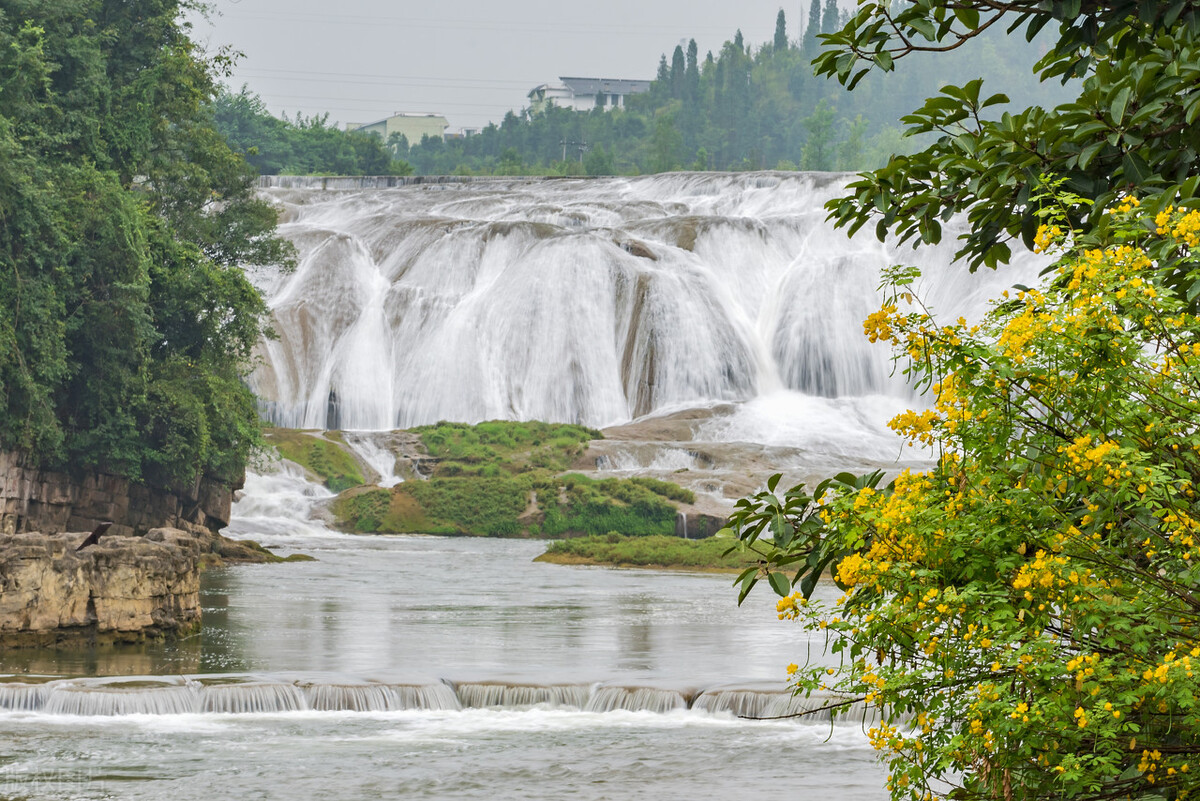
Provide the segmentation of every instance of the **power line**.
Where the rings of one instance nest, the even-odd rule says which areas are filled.
[[[449,79],[442,79],[446,82],[430,82],[438,79],[421,79],[417,78],[363,81],[338,78],[328,78],[274,75],[252,70],[237,70],[236,74],[243,77],[275,81],[282,81],[306,83],[331,83],[339,85],[378,86],[408,86],[444,90],[472,89],[494,91],[507,89],[526,90],[536,85],[538,81],[494,83],[490,84],[471,81],[465,79],[456,83],[451,83]],[[312,75],[319,75],[324,73],[312,73]]]
[[[324,75],[334,77],[364,78],[394,80],[450,81],[465,80],[454,78],[441,78],[434,76],[419,76],[391,75],[380,73],[345,73],[309,70],[273,69],[260,69],[254,71],[265,73],[278,73],[292,75]],[[470,80],[483,84],[505,84],[526,85],[537,81],[515,80],[499,80],[493,79],[471,78]]]
[[[515,22],[480,20],[448,20],[431,18],[361,15],[329,15],[289,12],[281,15],[229,13],[221,15],[227,20],[260,20],[275,23],[299,23],[314,22],[347,25],[355,27],[378,27],[384,23],[395,23],[414,28],[457,31],[470,30],[567,34],[619,34],[627,38],[631,36],[646,36],[677,35],[682,25],[661,26],[637,25],[588,25],[580,27],[557,26],[550,24],[531,24],[527,22]],[[698,26],[689,24],[688,30],[725,30],[716,26]]]

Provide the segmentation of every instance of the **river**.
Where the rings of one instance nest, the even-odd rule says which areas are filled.
[[[531,561],[543,545],[528,541],[308,534],[266,536],[282,553],[302,546],[317,562],[211,569],[204,577],[205,632],[182,643],[96,653],[9,652],[3,656],[0,722],[6,744],[0,759],[0,797],[82,799],[322,798],[507,799],[744,798],[831,792],[841,799],[883,799],[883,769],[875,762],[859,721],[741,719],[736,713],[774,714],[790,707],[782,685],[786,665],[814,647],[795,626],[777,621],[769,593],[757,594],[739,609],[727,576],[555,566]]]

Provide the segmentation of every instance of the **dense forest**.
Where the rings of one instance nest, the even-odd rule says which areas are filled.
[[[835,82],[813,76],[811,61],[819,53],[819,34],[837,30],[840,18],[835,0],[812,0],[809,18],[799,39],[790,38],[784,11],[779,12],[773,41],[757,46],[745,42],[740,31],[717,51],[701,55],[694,39],[661,58],[649,92],[631,97],[626,108],[580,112],[552,106],[543,112],[510,112],[500,121],[469,137],[408,142],[399,136],[386,143],[370,135],[340,131],[324,117],[278,119],[269,114],[262,100],[246,90],[222,93],[213,106],[216,125],[261,173],[400,174],[636,174],[684,169],[711,170],[797,169],[854,170],[881,166],[891,153],[916,150],[923,142],[902,137],[903,117],[944,85],[946,76],[984,77],[990,91],[1005,91],[1017,106],[1054,105],[1066,96],[1058,83],[1039,84],[1031,68],[1043,50],[1039,43],[991,30],[955,52],[914,57],[902,72],[871,74],[851,92]]]
[[[274,236],[275,210],[252,195],[253,172],[212,127],[209,109],[226,57],[204,58],[188,37],[177,0],[0,0],[0,399],[0,448],[20,452],[33,465],[63,469],[98,470],[165,486],[191,482],[203,473],[229,482],[240,479],[248,451],[260,438],[254,397],[241,381],[266,310],[240,265],[288,262],[290,247]]]

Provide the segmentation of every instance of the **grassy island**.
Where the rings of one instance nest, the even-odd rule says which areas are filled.
[[[675,484],[645,477],[595,479],[569,470],[591,440],[604,438],[600,431],[576,425],[529,422],[492,421],[473,425],[444,422],[396,433],[397,466],[406,481],[389,489],[367,484],[350,448],[336,432],[308,432],[274,429],[266,436],[285,458],[299,463],[339,495],[331,507],[339,525],[345,530],[381,533],[413,533],[551,537],[602,534],[612,531],[639,536],[674,535],[680,504],[694,504],[694,493]]]
[[[727,539],[710,538],[698,540],[688,540],[673,536],[660,536],[633,537],[611,534],[555,541],[535,561],[572,565],[598,565],[618,567],[644,567],[731,572],[738,572],[757,563],[756,555],[743,552],[725,553],[733,543]]]

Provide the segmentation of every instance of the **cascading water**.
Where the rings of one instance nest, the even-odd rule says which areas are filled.
[[[920,291],[927,302],[949,318],[977,316],[982,300],[1033,272],[1031,256],[1019,255],[1017,269],[994,276],[973,276],[951,262],[954,225],[948,225],[946,246],[897,253],[864,234],[850,241],[824,221],[823,202],[839,194],[844,176],[795,173],[673,174],[635,178],[559,181],[510,180],[450,185],[327,191],[319,178],[263,189],[285,214],[281,231],[300,247],[299,267],[290,276],[259,269],[254,277],[268,297],[279,339],[262,342],[263,365],[250,378],[271,422],[288,427],[386,430],[446,420],[529,419],[608,425],[664,410],[768,397],[786,389],[812,397],[845,399],[908,393],[892,372],[887,348],[870,345],[861,334],[862,320],[881,303],[875,291],[880,267],[915,258],[926,274]]]

